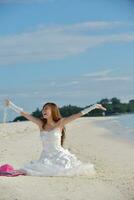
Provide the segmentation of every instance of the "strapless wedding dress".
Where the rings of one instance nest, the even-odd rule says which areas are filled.
[[[95,172],[94,164],[90,163],[91,162],[85,163],[84,163],[78,159],[75,155],[76,154],[71,153],[68,149],[64,149],[61,145],[61,133],[62,135],[60,128],[57,127],[52,130],[48,131],[44,130],[40,132],[40,137],[43,145],[43,149],[40,156],[38,160],[33,160],[24,164],[20,169],[21,170],[25,170],[27,174],[27,175],[36,176],[74,176],[85,175],[89,176],[94,175],[96,171]]]

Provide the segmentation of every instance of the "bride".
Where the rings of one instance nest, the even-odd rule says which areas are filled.
[[[93,164],[89,162],[85,163],[81,161],[72,153],[67,149],[63,148],[63,145],[65,137],[65,125],[82,116],[94,109],[96,109],[107,110],[100,104],[94,104],[91,106],[84,109],[78,113],[72,115],[68,117],[62,117],[59,110],[58,106],[55,103],[49,102],[43,105],[42,110],[42,117],[40,118],[35,117],[23,110],[23,108],[16,106],[11,100],[7,99],[5,101],[5,106],[7,106],[34,123],[39,127],[41,142],[42,140],[43,149],[39,158],[39,159],[28,162],[21,166],[19,170],[25,173],[25,175],[38,176],[65,176],[88,175],[94,175],[96,172]]]

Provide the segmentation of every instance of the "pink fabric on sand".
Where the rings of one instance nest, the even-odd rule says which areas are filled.
[[[0,176],[7,176],[12,177],[22,175],[27,175],[25,173],[20,170],[13,169],[15,168],[11,165],[9,164],[4,164],[0,166]]]

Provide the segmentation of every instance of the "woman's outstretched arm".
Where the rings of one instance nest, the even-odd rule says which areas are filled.
[[[38,118],[33,116],[27,112],[23,110],[23,108],[17,106],[11,101],[7,99],[5,101],[5,105],[13,110],[23,116],[27,119],[38,125],[40,128],[42,125],[42,120]]]
[[[82,116],[86,114],[94,109],[99,109],[107,111],[105,110],[107,109],[100,104],[95,104],[89,107],[84,109],[78,113],[76,114],[74,114],[68,117],[62,118],[61,121],[62,126],[63,126],[71,122],[76,119],[81,117]]]

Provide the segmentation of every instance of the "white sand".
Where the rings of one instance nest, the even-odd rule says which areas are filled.
[[[36,177],[28,176],[6,177],[0,177],[0,200],[77,200],[134,200],[134,145],[124,140],[113,137],[109,130],[99,127],[95,125],[96,120],[101,120],[101,118],[91,118],[85,117],[75,120],[66,126],[66,138],[64,147],[69,149],[71,152],[76,154],[79,159],[85,162],[89,161],[95,164],[95,166],[97,173],[94,177]],[[12,164],[16,169],[26,162],[38,158],[42,150],[42,146],[39,134],[39,130],[37,126],[31,122],[27,121],[28,122],[23,122],[9,123],[4,125],[0,123],[0,165],[7,163]],[[105,120],[102,116],[103,121]]]

